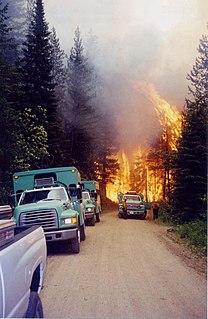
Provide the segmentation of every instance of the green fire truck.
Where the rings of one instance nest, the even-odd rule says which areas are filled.
[[[81,178],[79,171],[75,167],[71,166],[72,167],[66,167],[50,168],[13,173],[14,200],[15,204],[14,217],[18,226],[39,225],[43,227],[47,243],[48,242],[63,241],[68,244],[69,243],[73,252],[78,253],[80,249],[80,241],[85,239],[85,221],[84,210],[82,201]]]

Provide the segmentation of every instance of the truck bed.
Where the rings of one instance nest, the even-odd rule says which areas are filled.
[[[19,226],[14,228],[14,236],[11,238],[5,240],[1,242],[0,243],[0,251],[8,247],[30,233],[36,229],[40,227],[41,226],[35,225],[33,226]]]

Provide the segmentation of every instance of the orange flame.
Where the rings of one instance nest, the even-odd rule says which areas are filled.
[[[181,122],[182,118],[181,114],[177,111],[176,107],[172,106],[166,101],[162,98],[159,95],[154,88],[152,84],[143,82],[134,82],[133,85],[134,88],[145,95],[148,100],[152,103],[156,112],[160,123],[162,128],[163,128],[164,136],[163,135],[164,140],[168,140],[169,146],[171,150],[175,150],[177,149],[176,144],[179,137],[181,133]]]
[[[129,161],[124,151],[122,151],[118,153],[118,160],[120,167],[120,169],[117,176],[116,177],[113,184],[112,183],[108,183],[106,187],[106,196],[112,200],[113,202],[117,202],[118,201],[117,194],[120,192],[124,193],[128,191],[130,186],[130,182],[129,184],[130,178],[130,170]]]
[[[149,160],[148,155],[151,148],[142,149],[138,144],[138,148],[131,154],[126,154],[125,150],[120,151],[118,155],[120,169],[116,178],[115,179],[114,184],[108,184],[106,190],[107,197],[116,202],[118,192],[125,192],[132,189],[144,194],[146,199],[150,201],[161,199],[163,195],[163,186],[164,172],[162,162],[158,157]],[[163,132],[162,138],[166,145],[169,151],[177,150],[177,140],[180,136],[181,132],[181,115],[174,106],[172,106],[162,98],[159,95],[151,84],[142,82],[134,82],[133,86],[136,90],[145,95],[145,96],[153,105]]]

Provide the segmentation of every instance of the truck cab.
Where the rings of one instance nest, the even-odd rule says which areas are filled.
[[[82,202],[82,197],[81,188],[79,184],[80,175],[75,167],[67,167],[65,168],[54,168],[29,171],[15,173],[13,176],[14,194],[15,207],[14,212],[14,217],[18,226],[29,225],[39,225],[43,227],[46,239],[47,242],[60,241],[69,241],[73,252],[78,253],[80,249],[80,240],[85,240],[84,210]]]
[[[83,202],[85,213],[85,223],[86,225],[90,224],[91,226],[95,226],[96,213],[96,209],[95,205],[90,196],[89,191],[83,190],[82,192]]]
[[[87,191],[88,191],[93,204],[95,205],[95,217],[97,222],[100,222],[101,209],[101,205],[100,192],[99,184],[97,181],[93,180],[86,180],[82,181],[82,187]]]

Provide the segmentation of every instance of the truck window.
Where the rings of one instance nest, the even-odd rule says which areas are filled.
[[[136,195],[126,195],[122,198],[128,200],[132,200],[135,201],[133,200],[137,201],[141,201],[141,200],[140,196]]]
[[[85,200],[90,200],[90,197],[88,192],[82,192],[82,198]]]
[[[57,180],[57,177],[55,173],[52,172],[50,173],[36,174],[34,177],[34,185],[36,186],[41,185],[41,179],[43,184],[43,185],[52,184]]]
[[[36,191],[26,192],[23,195],[20,201],[19,205],[21,205],[33,203],[40,201],[55,200],[66,200],[68,199],[66,194],[63,188],[59,188],[61,189],[49,189]]]

